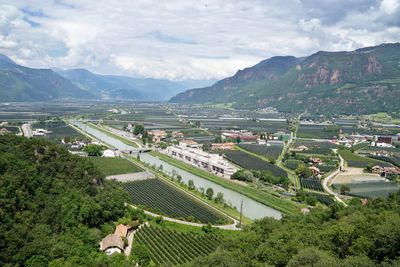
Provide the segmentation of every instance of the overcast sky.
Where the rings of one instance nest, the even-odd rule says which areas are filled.
[[[68,0],[0,0],[0,52],[9,56],[18,63],[33,67],[85,68],[98,73],[137,75],[174,80],[220,78],[231,75],[239,69],[253,65],[262,60],[277,55],[305,56],[321,50],[333,51],[354,49],[383,43],[400,41],[400,0],[385,0],[381,1],[367,0],[270,0],[249,1],[200,0],[194,1],[184,0]]]

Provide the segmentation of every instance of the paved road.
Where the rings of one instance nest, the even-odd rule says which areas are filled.
[[[31,129],[31,124],[27,123],[28,124],[23,124],[22,127],[23,134],[25,137],[29,137],[28,138],[33,136],[32,127]]]
[[[347,207],[347,204],[340,198],[340,194],[337,193],[332,190],[328,185],[340,171],[341,170],[343,170],[344,166],[344,159],[339,155],[338,154],[340,161],[340,167],[334,171],[328,176],[324,179],[322,184],[325,191],[329,193],[331,195],[339,202],[343,204]]]

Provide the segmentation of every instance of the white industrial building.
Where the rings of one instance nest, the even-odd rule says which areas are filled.
[[[230,178],[238,169],[230,163],[222,158],[224,157],[217,154],[212,154],[195,147],[187,146],[183,143],[178,144],[180,145],[170,146],[166,149],[168,155],[181,161],[190,164],[194,166],[225,178]]]

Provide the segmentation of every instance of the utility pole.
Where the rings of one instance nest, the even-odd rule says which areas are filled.
[[[242,220],[243,206],[243,200],[241,200],[240,213],[239,227],[241,228],[242,226]]]

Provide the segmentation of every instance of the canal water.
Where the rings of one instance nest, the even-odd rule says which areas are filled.
[[[162,171],[169,175],[174,172],[182,176],[182,180],[186,183],[190,180],[193,180],[196,188],[204,188],[205,191],[208,188],[212,188],[215,195],[219,192],[223,193],[224,199],[238,209],[240,209],[241,201],[243,201],[243,214],[250,219],[259,219],[265,217],[272,217],[278,219],[282,217],[281,212],[258,202],[233,190],[228,189],[208,180],[183,170],[159,159],[147,153],[142,153],[140,156],[141,161],[145,162],[151,165],[162,166]],[[100,140],[116,148],[123,150],[133,150],[136,149],[88,125],[86,125],[79,121],[70,121],[81,129],[94,136]]]

